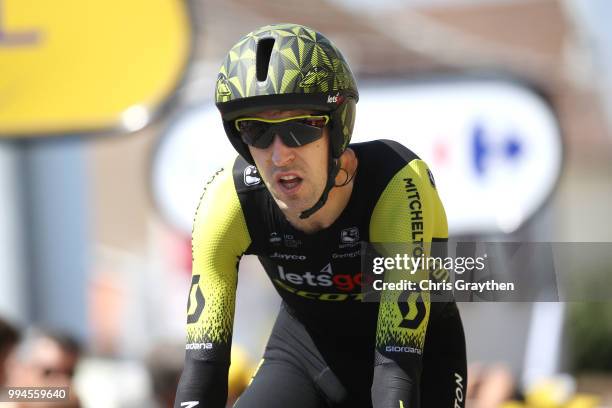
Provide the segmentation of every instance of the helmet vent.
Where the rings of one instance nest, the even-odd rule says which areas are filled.
[[[272,51],[274,46],[275,40],[274,38],[265,38],[258,41],[257,47],[256,58],[256,76],[258,81],[262,82],[266,80],[268,75],[268,69],[270,61]]]

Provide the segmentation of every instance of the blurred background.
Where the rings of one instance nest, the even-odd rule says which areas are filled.
[[[67,405],[87,407],[171,406],[183,359],[185,312],[191,272],[190,224],[204,185],[215,169],[232,159],[233,151],[226,139],[212,100],[218,68],[226,52],[241,36],[262,25],[278,22],[301,23],[322,32],[342,50],[356,76],[361,92],[354,140],[396,138],[414,150],[431,165],[448,215],[453,238],[484,241],[612,243],[612,63],[612,4],[605,0],[251,0],[88,0],[84,1],[0,0],[0,384],[71,384],[75,396]],[[604,299],[593,302],[460,303],[467,338],[470,375],[468,398],[471,407],[612,407],[612,305]],[[255,258],[241,260],[230,392],[239,394],[259,360],[280,301]],[[600,259],[589,259],[573,272],[587,276],[612,270]]]

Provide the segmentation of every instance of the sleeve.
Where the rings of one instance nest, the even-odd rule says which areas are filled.
[[[237,269],[240,258],[249,246],[251,241],[233,181],[232,172],[221,170],[213,178],[206,187],[195,215],[192,239],[192,277],[187,309],[187,338],[185,364],[178,387],[174,407],[179,408],[221,408],[225,406],[227,395],[227,378],[230,361],[231,343],[237,281]]]
[[[374,376],[372,387],[372,399],[374,408],[407,408],[420,407],[420,382],[425,338],[431,314],[431,303],[429,293],[417,290],[393,291],[386,290],[381,293],[376,336],[376,342]],[[432,249],[431,242],[448,240],[448,230],[446,216],[435,186],[433,176],[425,163],[419,159],[414,159],[407,164],[392,178],[379,198],[372,215],[370,226],[370,239],[373,244],[381,243],[386,250],[396,254],[401,252],[413,257],[427,256]],[[408,274],[404,271],[387,271],[384,281],[396,281],[409,275],[411,280],[416,282],[427,276],[426,271],[420,270],[413,275]]]

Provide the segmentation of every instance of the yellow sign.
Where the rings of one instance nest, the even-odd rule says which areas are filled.
[[[119,127],[135,130],[149,122],[149,116],[175,89],[186,66],[189,55],[191,36],[189,20],[184,0],[0,0],[0,136],[39,136],[62,133],[95,131]]]

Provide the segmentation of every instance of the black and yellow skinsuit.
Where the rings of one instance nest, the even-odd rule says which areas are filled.
[[[179,385],[175,407],[221,407],[225,405],[239,258],[245,254],[257,255],[283,301],[262,362],[250,386],[236,404],[237,408],[268,407],[316,408],[321,407],[430,408],[463,407],[467,380],[464,334],[455,302],[430,302],[428,296],[421,296],[422,304],[410,310],[422,309],[423,313],[406,315],[397,294],[383,295],[381,302],[362,302],[360,242],[404,242],[410,245],[446,240],[448,235],[446,217],[429,169],[414,153],[395,142],[382,140],[350,145],[359,161],[352,194],[346,208],[329,228],[310,234],[295,229],[286,219],[252,166],[238,157],[232,168],[220,171],[207,186],[197,211],[193,233],[193,274],[188,307],[186,365]]]

